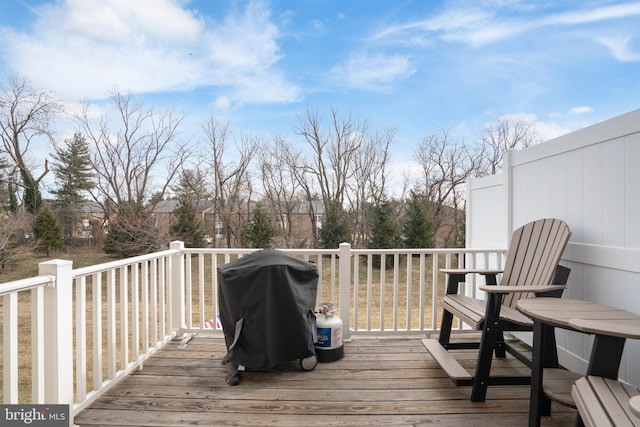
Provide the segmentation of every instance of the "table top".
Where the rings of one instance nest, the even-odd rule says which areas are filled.
[[[630,399],[629,403],[631,410],[636,416],[640,417],[640,395],[636,396],[635,396]]]
[[[576,330],[586,333],[640,339],[640,316],[635,313],[609,306],[586,301],[560,298],[529,298],[520,300],[517,304],[518,309],[525,314],[535,319],[563,328]]]

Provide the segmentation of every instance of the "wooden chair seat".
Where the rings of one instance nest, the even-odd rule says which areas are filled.
[[[627,427],[640,426],[640,418],[633,413],[630,407],[629,401],[631,397],[640,395],[640,390],[636,388],[612,379],[595,376],[589,376],[578,379],[572,387],[572,396],[581,419],[586,427]]]
[[[481,330],[485,317],[487,301],[457,294],[452,294],[444,297],[442,303],[444,310],[451,312],[456,313],[459,318],[476,330]],[[500,319],[509,322],[525,326],[532,327],[533,321],[528,317],[517,310],[507,306],[502,306],[500,312]]]

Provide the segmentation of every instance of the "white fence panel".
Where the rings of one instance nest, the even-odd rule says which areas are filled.
[[[468,248],[492,246],[492,237],[488,232],[496,222],[496,215],[505,214],[506,231],[495,226],[494,245],[505,245],[504,236],[522,224],[541,217],[556,217],[565,220],[572,230],[572,236],[562,262],[572,269],[566,296],[611,305],[640,314],[640,202],[640,191],[636,188],[640,178],[640,109],[626,114],[519,152],[511,152],[506,156],[504,170],[500,178],[489,177],[473,181],[468,187]],[[580,371],[585,369],[591,346],[591,338],[581,334],[557,331],[558,344],[561,349],[561,359],[568,368]],[[631,362],[640,359],[640,344],[631,340],[627,344],[620,372],[621,379],[640,386],[640,365]]]

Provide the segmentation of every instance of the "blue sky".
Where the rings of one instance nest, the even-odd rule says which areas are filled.
[[[640,2],[579,0],[541,1],[497,0],[436,1],[416,0],[62,0],[1,0],[0,9],[0,76],[15,74],[28,78],[34,85],[52,91],[71,108],[81,99],[100,104],[111,89],[139,94],[144,102],[163,108],[172,108],[189,116],[186,124],[196,130],[204,117],[211,114],[230,123],[234,130],[280,135],[295,141],[294,128],[307,105],[327,116],[330,108],[368,122],[372,129],[396,128],[396,160],[403,161],[410,155],[410,147],[429,134],[444,129],[471,142],[477,140],[483,126],[499,117],[513,116],[535,121],[540,135],[545,140],[640,107]]]

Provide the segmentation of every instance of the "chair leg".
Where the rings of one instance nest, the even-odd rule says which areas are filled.
[[[444,346],[450,342],[450,337],[453,321],[453,314],[443,309],[443,314],[441,324],[439,336],[439,343]],[[459,284],[465,280],[465,274],[448,274],[446,294],[457,294]]]
[[[496,344],[496,340],[502,331],[499,327],[499,313],[502,295],[498,294],[490,294],[487,301],[487,308],[485,320],[483,328],[475,375],[472,388],[471,401],[476,402],[484,402],[486,397],[486,393],[490,377],[490,373],[493,354]]]
[[[453,319],[453,314],[443,309],[443,313],[442,317],[440,330],[439,335],[439,343],[444,346],[450,342],[450,338]]]
[[[499,331],[496,337],[495,346],[494,345],[495,356],[498,358],[505,358],[506,356],[506,352],[504,344],[504,335],[503,331]]]

